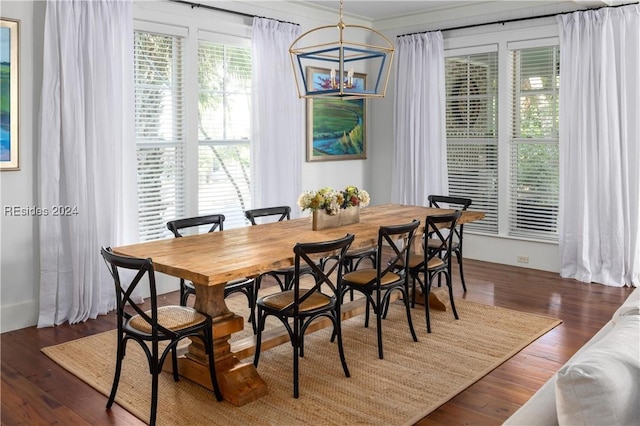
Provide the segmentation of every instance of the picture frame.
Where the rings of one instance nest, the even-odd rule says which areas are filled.
[[[324,98],[307,99],[307,162],[345,160],[366,159],[366,99],[352,99],[344,100],[328,97]],[[308,82],[312,89],[325,89],[331,85],[332,73],[329,69],[309,67],[307,70]],[[353,84],[364,89],[366,85],[366,74],[353,73]]]
[[[0,171],[19,170],[19,145],[20,141],[19,134],[19,20],[0,18],[0,25],[0,127]]]

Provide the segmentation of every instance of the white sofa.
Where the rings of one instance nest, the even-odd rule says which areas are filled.
[[[586,425],[609,426],[640,425],[640,289],[636,288],[614,314],[611,320],[581,348],[538,391],[503,424],[508,426],[549,425]]]

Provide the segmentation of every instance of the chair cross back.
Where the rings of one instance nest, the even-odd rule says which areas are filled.
[[[440,195],[429,195],[428,198],[430,207],[441,208],[441,204],[448,204],[449,209],[458,209],[465,212],[472,203],[470,198],[446,196]],[[467,290],[464,276],[463,265],[463,239],[464,223],[458,223],[452,230],[456,237],[450,240],[452,247],[452,253],[456,254],[460,272],[460,277],[463,289],[466,293]],[[439,242],[434,239],[429,239],[424,242],[432,249]]]
[[[167,228],[173,233],[175,237],[182,237],[180,230],[187,228],[195,227],[203,225],[211,225],[210,229],[206,232],[213,232],[217,230],[223,231],[223,224],[225,220],[225,216],[222,214],[209,215],[175,220],[173,221],[167,222]]]
[[[436,215],[431,215],[426,217],[425,234],[430,235],[430,239],[439,242],[439,246],[429,246],[425,253],[427,257],[427,261],[443,252],[447,252],[444,258],[447,262],[451,255],[452,245],[452,241],[454,234],[454,230],[461,215],[461,211],[457,210],[455,213]],[[443,232],[445,229],[449,231],[446,235]],[[441,226],[446,223],[450,224],[447,226]]]
[[[383,245],[388,245],[392,250],[391,256],[387,261],[386,267],[382,269],[381,256],[378,256],[377,267],[380,278],[388,273],[397,271],[401,264],[408,264],[409,252],[411,246],[417,229],[420,224],[420,220],[415,220],[408,224],[389,226],[383,226],[379,228],[378,251],[381,254]],[[397,243],[400,234],[403,241],[400,247]]]
[[[319,253],[335,252],[339,252],[338,258],[342,259],[353,241],[355,235],[351,234],[347,234],[344,238],[338,240],[315,243],[299,243],[294,246],[295,260],[295,279],[299,281],[300,276],[310,272],[305,268],[310,268],[311,272],[314,276],[315,280],[314,286],[307,290],[305,288],[305,293],[301,298],[299,292],[299,282],[294,282],[295,295],[296,303],[302,302],[307,298],[315,291],[320,291],[322,286],[326,284],[334,295],[338,295],[339,290],[338,285],[331,280],[331,275],[337,268],[339,277],[341,272],[342,265],[336,262],[325,272],[317,261],[313,259],[311,255]],[[305,269],[302,268],[303,264]]]
[[[428,195],[429,207],[442,208],[441,205],[448,204],[450,208],[455,208],[460,205],[460,210],[466,211],[472,203],[472,199],[468,198],[460,197],[447,196],[433,195]],[[459,241],[462,239],[462,230],[463,224],[461,224],[453,229]],[[451,206],[452,203],[455,206]]]
[[[252,225],[257,225],[255,219],[261,217],[266,217],[275,216],[279,215],[277,221],[290,220],[291,207],[287,206],[275,206],[277,207],[258,208],[245,211],[245,217],[249,220]]]
[[[155,275],[152,260],[150,259],[127,258],[115,255],[108,249],[103,249],[102,253],[106,266],[116,285],[117,313],[127,320],[134,316],[124,309],[128,305],[151,326],[153,336],[157,335],[159,330],[164,334],[175,337],[175,333],[157,323],[157,313]],[[132,300],[131,295],[138,286],[145,275],[148,275],[152,318],[144,311]],[[127,286],[123,286],[118,269],[118,268],[133,270],[138,270],[135,276]]]
[[[397,270],[402,269],[402,265],[407,265],[410,254],[410,249],[415,236],[415,232],[420,224],[420,220],[414,219],[411,223],[399,225],[387,226],[380,226],[378,234],[378,241],[377,246],[378,254],[375,268],[377,272],[364,286],[367,287],[373,284],[379,284],[384,276],[390,273],[396,273]],[[389,246],[392,251],[390,258],[386,259],[386,265],[384,269],[381,254],[384,246]],[[398,245],[398,236],[402,236],[402,244]]]

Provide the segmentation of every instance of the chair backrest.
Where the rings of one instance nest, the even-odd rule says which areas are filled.
[[[272,207],[252,209],[245,211],[245,217],[249,220],[252,225],[257,225],[255,219],[258,218],[271,217],[278,216],[277,221],[289,220],[290,218],[291,208],[288,206],[275,206],[277,207]]]
[[[396,272],[404,267],[401,265],[409,265],[409,259],[411,248],[415,235],[416,231],[420,224],[420,220],[414,219],[411,223],[391,226],[383,226],[379,228],[377,249],[378,253],[376,261],[377,277],[378,285],[384,276],[392,272]],[[385,247],[391,247],[391,252],[388,258],[383,259],[383,251]]]
[[[447,208],[454,209],[458,209],[465,212],[472,203],[472,199],[468,198],[460,197],[445,196],[441,195],[428,195],[429,207],[444,208],[440,205],[448,204]],[[463,236],[463,224],[459,224],[456,228],[454,228],[458,241],[461,245]]]
[[[222,231],[225,218],[224,214],[213,214],[211,215],[201,216],[175,220],[167,222],[166,227],[173,233],[175,237],[182,237],[183,235],[180,231],[187,228],[198,227],[204,225],[211,225],[209,230],[206,232],[212,232],[218,230]]]
[[[444,261],[448,262],[451,257],[452,247],[452,241],[454,234],[454,230],[461,215],[461,211],[457,210],[451,213],[427,216],[425,222],[425,234],[430,235],[430,239],[437,242],[439,245],[429,245],[428,249],[424,249],[425,259],[425,264],[428,265],[429,260],[435,257],[439,257]]]
[[[343,270],[343,258],[354,239],[354,234],[346,234],[345,237],[335,240],[310,243],[298,243],[294,246],[293,250],[295,254],[295,273],[293,285],[294,293],[294,301],[290,308],[297,315],[299,305],[316,292],[321,291],[323,286],[329,287],[331,294],[328,296],[337,297],[340,291],[341,282]],[[313,286],[302,288],[300,284],[300,277],[308,274],[307,269],[309,267],[314,275],[314,282]],[[329,267],[325,266],[325,271],[320,265],[318,260],[331,255],[337,256],[336,261]]]
[[[148,323],[154,338],[158,337],[159,332],[167,336],[172,336],[176,334],[158,324],[158,316],[157,295],[154,268],[152,260],[117,255],[108,247],[101,247],[101,254],[114,281],[117,301],[117,329],[122,330],[124,321],[137,314]],[[150,295],[149,299],[151,306],[150,315],[141,309],[132,298],[133,292],[140,286],[144,286],[144,282],[148,282],[148,288]],[[146,276],[148,280],[142,280]]]
[[[454,209],[458,209],[463,211],[467,210],[472,203],[472,199],[468,198],[447,196],[437,195],[428,195],[429,207],[442,208],[441,204],[446,204],[450,205],[446,208]]]

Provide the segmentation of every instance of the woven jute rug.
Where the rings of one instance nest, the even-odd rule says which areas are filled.
[[[384,360],[380,360],[377,355],[375,319],[368,329],[363,327],[363,315],[344,321],[343,336],[347,361],[351,374],[350,379],[344,376],[340,363],[336,343],[330,343],[330,329],[321,330],[305,338],[305,357],[300,360],[300,399],[293,399],[292,368],[292,349],[288,343],[262,353],[258,370],[268,387],[268,396],[238,408],[226,402],[217,402],[210,391],[186,379],[174,383],[170,374],[163,373],[159,384],[158,424],[257,425],[406,425],[414,423],[468,387],[532,342],[559,324],[560,320],[480,304],[460,299],[455,302],[460,318],[456,322],[451,311],[431,310],[432,333],[427,335],[423,309],[417,307],[411,311],[419,342],[412,342],[403,307],[397,302],[391,306],[387,319],[383,321]],[[44,353],[64,368],[107,396],[113,380],[116,338],[115,330],[42,349]],[[144,421],[148,421],[151,379],[142,351],[133,342],[128,345],[116,401],[120,405]]]

